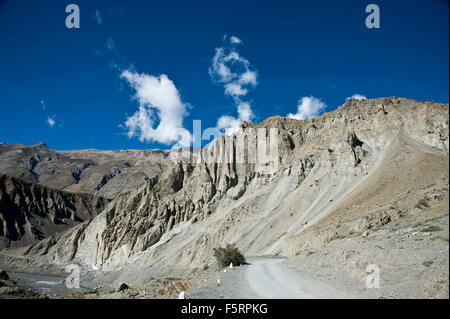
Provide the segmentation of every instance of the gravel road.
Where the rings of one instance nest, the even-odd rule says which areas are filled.
[[[254,257],[248,259],[249,264],[241,267],[228,268],[223,272],[218,275],[214,282],[207,283],[203,286],[186,293],[186,297],[194,299],[211,298],[242,299],[256,299],[260,298],[275,299],[308,299],[319,298],[323,299],[334,298],[341,299],[354,297],[347,293],[334,288],[318,279],[306,274],[298,272],[282,264],[285,258],[267,257]]]

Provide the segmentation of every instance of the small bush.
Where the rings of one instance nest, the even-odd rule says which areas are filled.
[[[0,269],[0,280],[8,280],[9,278],[9,277],[6,271]]]
[[[419,227],[423,225],[423,223],[422,222],[418,222],[414,224],[413,227]]]
[[[232,262],[233,266],[238,266],[246,263],[245,258],[239,251],[237,247],[233,244],[227,244],[226,247],[222,247],[214,248],[214,258],[215,256],[218,263],[221,268],[224,268],[228,266],[229,266]]]
[[[335,234],[334,235],[327,239],[328,244],[329,243],[335,240],[343,239],[347,237],[345,235]]]
[[[420,199],[415,206],[418,208],[425,208],[429,207],[428,200],[429,202],[429,198],[426,196],[423,197],[425,198]]]
[[[433,263],[433,261],[426,261],[422,263],[424,264],[423,265],[427,267],[430,267]]]

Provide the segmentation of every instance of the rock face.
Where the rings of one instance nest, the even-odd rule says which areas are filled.
[[[216,139],[193,156],[194,160],[189,162],[169,162],[166,168],[142,185],[126,194],[119,195],[107,205],[103,212],[91,220],[17,252],[21,256],[46,262],[63,264],[75,262],[88,268],[106,271],[122,269],[118,281],[133,284],[152,274],[162,274],[191,271],[213,262],[213,248],[234,242],[246,255],[292,255],[301,245],[301,237],[310,227],[332,215],[340,204],[371,178],[383,172],[390,155],[401,149],[410,149],[423,158],[428,154],[439,163],[437,175],[442,174],[448,184],[448,124],[448,104],[416,101],[393,97],[368,100],[349,100],[336,110],[313,119],[303,121],[274,116],[258,124],[241,123],[241,132]],[[250,147],[240,148],[240,140],[261,141],[263,135],[257,135],[258,129],[276,129],[277,151],[276,160],[269,162],[238,161],[239,156],[251,154]],[[386,219],[375,203],[367,222],[376,225]],[[382,180],[374,180],[372,187],[379,190],[385,187]],[[421,173],[413,170],[407,178],[420,180]],[[219,155],[231,161],[207,161],[210,157]],[[351,219],[352,210],[342,212]],[[404,189],[408,191],[407,182]]]
[[[165,166],[168,151],[154,150],[141,150],[106,151],[92,150],[68,151],[55,151],[47,147],[45,143],[29,146],[25,145],[0,143],[0,173],[12,176],[61,190],[88,193],[108,198],[113,198],[119,194],[127,192],[145,183],[146,180],[159,173]]]
[[[103,210],[108,200],[89,194],[77,194],[53,189],[22,180],[13,177],[0,174],[0,248],[22,246],[30,244],[76,225],[95,216]]]

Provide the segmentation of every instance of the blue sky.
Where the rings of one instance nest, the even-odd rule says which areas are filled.
[[[247,115],[254,123],[273,115],[297,114],[298,101],[307,96],[313,106],[320,102],[323,111],[334,110],[355,93],[369,98],[395,96],[449,103],[449,40],[448,1],[429,0],[417,1],[225,1],[70,1],[0,1],[0,105],[1,111],[0,142],[34,144],[44,140],[53,149],[130,149],[169,148],[174,142],[170,142],[172,119],[170,114],[166,115],[170,124],[165,130],[154,130],[160,123],[158,112],[171,102],[163,101],[160,109],[148,107],[166,91],[158,92],[162,73],[169,81],[168,94],[178,94],[179,100],[172,105],[175,112],[185,112],[181,115],[182,127],[192,132],[192,120],[202,120],[202,128],[219,126],[217,121],[223,116],[230,116],[238,120],[238,105],[248,104]],[[235,79],[226,81],[215,73],[213,61],[218,49],[238,53],[242,63],[233,63]],[[127,135],[131,128],[125,124],[138,110],[140,106],[151,111],[146,114],[152,122],[147,140],[140,140],[142,126],[138,126],[134,136]],[[80,29],[67,29],[65,6],[74,2],[80,7],[81,21]],[[380,7],[380,29],[367,29],[365,8],[371,2]],[[246,70],[257,77],[240,87],[246,94],[225,94],[225,85],[236,82]],[[138,78],[156,85],[138,88]],[[230,43],[231,36],[237,37],[242,43]],[[140,100],[133,97],[140,92],[144,98]],[[128,79],[123,74],[127,69],[130,73]]]

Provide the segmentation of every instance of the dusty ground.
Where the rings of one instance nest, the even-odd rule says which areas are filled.
[[[414,215],[403,217],[396,221],[369,232],[367,237],[357,234],[350,235],[346,238],[335,239],[324,248],[302,252],[288,260],[288,264],[298,270],[325,280],[335,287],[344,287],[360,297],[377,298],[449,298],[449,229],[448,200],[448,196],[431,208],[425,208]],[[380,288],[366,288],[365,281],[367,277],[366,267],[371,264],[378,265],[380,272]]]
[[[287,249],[291,254],[288,264],[297,269],[331,281],[335,286],[348,287],[355,293],[372,298],[380,297],[391,298],[449,298],[449,232],[448,157],[440,155],[422,145],[401,136],[397,143],[393,144],[382,167],[342,201],[330,215],[291,239],[287,247],[298,249],[294,252]],[[380,268],[380,289],[365,289],[366,267],[371,264],[376,264]]]
[[[217,282],[210,282],[203,286],[193,290],[186,292],[186,298],[195,299],[223,298],[228,299],[256,299],[260,298],[267,299],[313,299],[318,298],[325,299],[330,298],[337,299],[356,298],[344,290],[340,290],[328,284],[322,280],[301,272],[296,271],[283,265],[284,258],[270,257],[254,257],[248,259],[248,264],[241,267],[229,268],[224,269],[226,272],[221,275]]]

